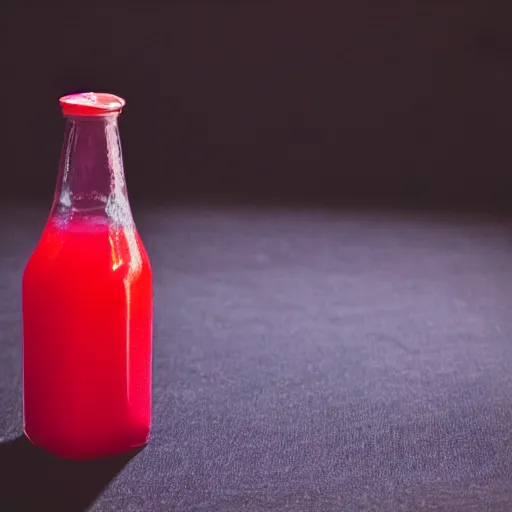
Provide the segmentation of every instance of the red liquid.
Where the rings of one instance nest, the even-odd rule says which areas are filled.
[[[104,219],[60,221],[50,219],[41,239],[25,270],[23,281],[24,381],[25,433],[33,443],[59,456],[75,459],[88,459],[120,453],[148,442],[151,416],[152,273],[147,255],[135,228],[110,228]]]

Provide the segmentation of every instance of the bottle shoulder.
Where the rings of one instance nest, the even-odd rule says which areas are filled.
[[[151,267],[148,255],[140,236],[134,226],[125,227],[113,226],[106,224],[79,222],[66,223],[61,225],[50,219],[44,229],[41,237],[26,265],[24,273],[24,281],[37,276],[64,276],[68,275],[70,279],[80,279],[82,275],[90,279],[134,279],[140,274],[151,275]]]

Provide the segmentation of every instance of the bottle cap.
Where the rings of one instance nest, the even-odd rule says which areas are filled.
[[[68,95],[60,97],[59,101],[64,116],[99,116],[111,113],[120,112],[126,103],[124,99],[109,93],[101,93],[88,92]]]

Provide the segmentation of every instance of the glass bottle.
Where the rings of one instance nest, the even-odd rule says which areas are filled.
[[[151,418],[151,366],[153,301],[151,268],[147,253],[136,230],[127,195],[117,120],[125,101],[111,94],[84,93],[62,97],[60,103],[66,122],[66,131],[53,205],[40,240],[25,269],[23,277],[23,339],[24,425],[25,433],[32,443],[58,456],[74,459],[91,459],[123,452],[145,444],[149,438]]]

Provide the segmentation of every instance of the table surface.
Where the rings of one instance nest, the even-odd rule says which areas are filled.
[[[20,207],[2,213],[0,224],[0,510],[187,511],[304,511],[397,510],[508,511],[512,509],[512,227],[511,218],[402,212],[170,207],[152,207],[135,212],[139,229],[153,261],[155,302],[153,402],[152,442],[138,454],[81,464],[52,458],[30,446],[22,434],[20,280],[25,262],[37,240],[46,211]]]

